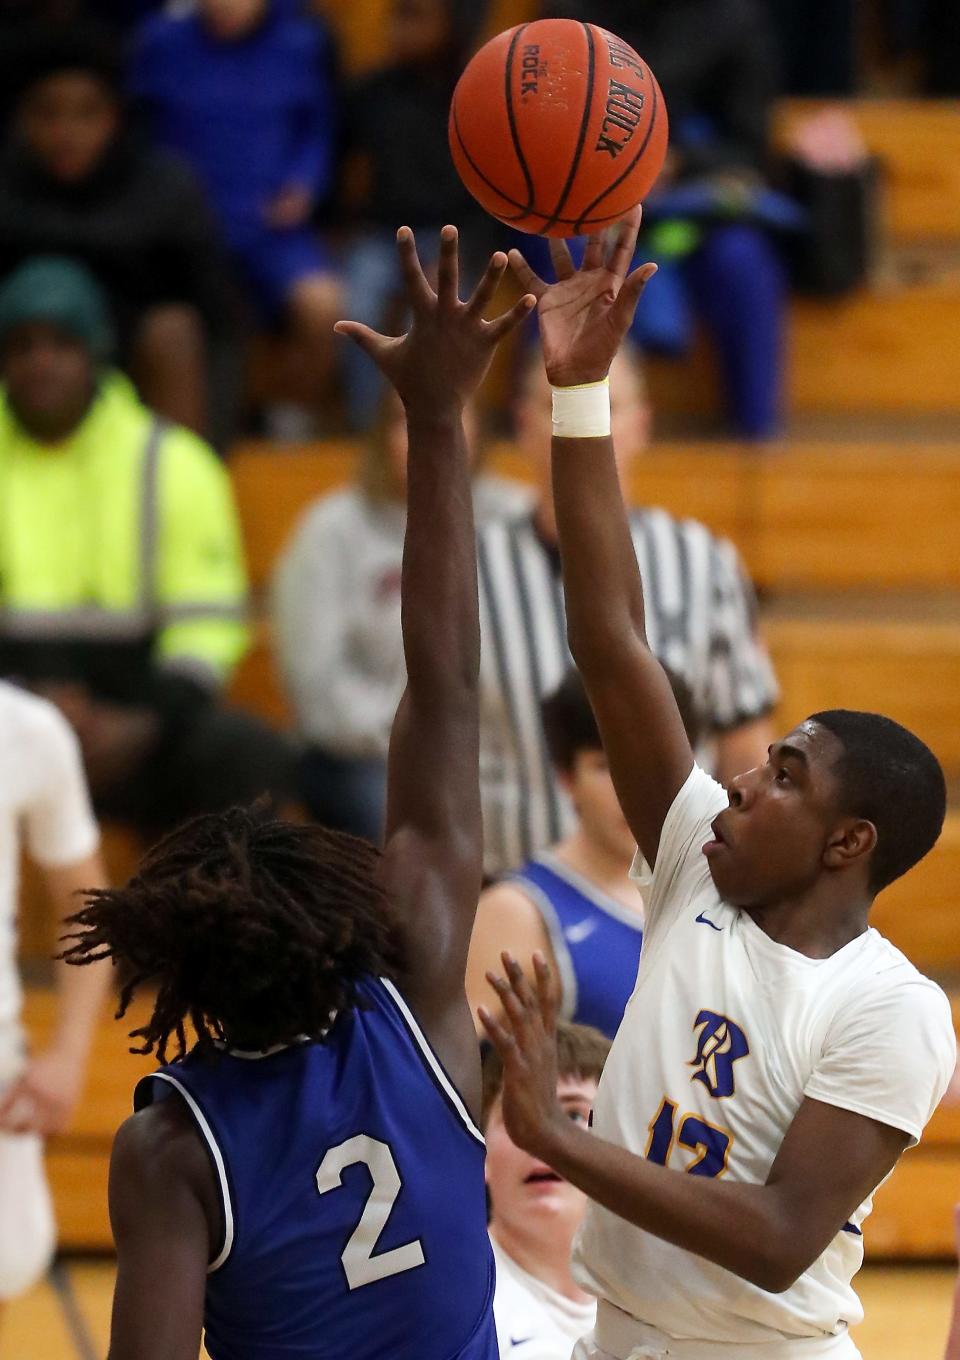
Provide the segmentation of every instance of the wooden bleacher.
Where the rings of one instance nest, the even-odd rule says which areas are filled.
[[[957,206],[960,201],[960,106],[956,101],[863,99],[842,104],[858,127],[868,150],[882,162],[885,172],[887,226],[895,243],[928,240],[956,241],[958,230]],[[775,114],[774,129],[775,142],[782,148],[799,122],[825,106],[820,100],[782,100]]]
[[[801,440],[759,452],[737,444],[659,444],[636,462],[632,490],[634,502],[661,505],[674,512],[698,518],[736,543],[759,588],[769,591],[871,589],[951,590],[960,586],[960,552],[957,548],[957,526],[960,522],[960,442],[933,444],[834,443]],[[356,450],[345,440],[299,450],[258,441],[239,446],[231,462],[252,582],[257,590],[267,585],[277,554],[311,499],[347,481],[356,465]],[[511,475],[526,476],[524,467],[507,446],[494,450],[490,466]]]

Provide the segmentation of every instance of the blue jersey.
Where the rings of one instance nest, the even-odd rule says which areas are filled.
[[[486,1228],[483,1139],[394,985],[370,979],[360,987],[364,1006],[339,1015],[324,1043],[301,1043],[263,1055],[193,1053],[140,1082],[135,1097],[138,1108],[175,1090],[183,1097],[210,1152],[222,1199],[224,1233],[211,1264],[205,1297],[205,1345],[215,1360],[497,1360],[493,1314],[494,1266]]]
[[[643,934],[641,916],[598,890],[552,855],[546,853],[531,860],[510,880],[535,904],[542,918],[551,944],[563,990],[563,1018],[595,1027],[612,1039],[617,1030],[636,982]]]

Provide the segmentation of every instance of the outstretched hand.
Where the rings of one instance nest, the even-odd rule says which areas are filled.
[[[436,292],[423,273],[412,230],[402,226],[397,234],[397,248],[412,320],[409,331],[400,337],[387,337],[356,321],[337,321],[335,331],[352,339],[370,356],[397,391],[406,408],[434,416],[452,409],[459,411],[481,384],[500,340],[519,325],[537,303],[529,293],[495,319],[487,322],[483,316],[507,267],[507,255],[496,252],[468,302],[459,299],[458,231],[451,225],[441,230]]]
[[[657,266],[649,262],[631,271],[641,219],[641,208],[637,208],[608,233],[590,235],[579,270],[575,266],[565,241],[550,238],[549,246],[558,282],[549,285],[535,273],[518,250],[510,250],[509,263],[521,287],[536,296],[542,349],[549,382],[558,388],[603,380],[628,330],[645,285],[656,272]]]
[[[478,1008],[479,1017],[503,1064],[502,1104],[504,1123],[513,1142],[530,1153],[548,1159],[554,1136],[570,1126],[557,1099],[557,1067],[556,1030],[559,999],[548,964],[539,952],[533,955],[535,986],[531,985],[517,961],[505,951],[501,956],[507,979],[488,971],[487,979],[498,995],[504,1013],[497,1019],[483,1006]]]

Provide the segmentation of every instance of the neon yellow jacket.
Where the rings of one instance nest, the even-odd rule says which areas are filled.
[[[0,637],[12,643],[60,639],[121,644],[152,638],[154,661],[188,672],[207,685],[222,682],[247,648],[248,630],[244,620],[247,585],[238,522],[228,476],[212,450],[187,430],[164,424],[142,405],[129,382],[118,373],[109,373],[84,421],[67,440],[55,447],[39,444],[20,427],[0,393]]]

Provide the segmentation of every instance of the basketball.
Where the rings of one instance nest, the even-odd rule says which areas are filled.
[[[661,170],[668,144],[668,119],[663,97],[652,71],[628,44],[597,25],[562,19],[545,19],[517,26],[496,36],[474,55],[458,81],[451,104],[448,129],[453,163],[468,190],[494,218],[523,231],[549,236],[570,237],[599,230],[619,220],[646,197]]]

